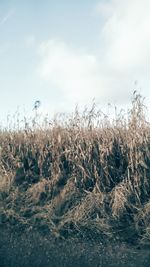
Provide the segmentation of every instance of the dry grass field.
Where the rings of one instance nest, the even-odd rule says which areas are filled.
[[[85,110],[81,115],[77,110],[69,117],[59,120],[55,119],[43,129],[40,125],[29,126],[26,122],[24,129],[1,129],[0,134],[0,224],[1,229],[12,229],[18,233],[38,232],[43,236],[49,236],[54,240],[69,240],[75,238],[94,241],[107,245],[111,243],[122,243],[139,247],[148,247],[150,243],[150,124],[145,116],[145,108],[142,97],[135,93],[131,108],[126,116],[118,115],[112,121],[97,110],[94,104],[90,110]]]

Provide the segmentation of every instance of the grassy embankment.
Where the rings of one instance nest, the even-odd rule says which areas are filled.
[[[140,96],[136,95],[133,100],[131,109],[126,118],[120,115],[112,122],[105,117],[101,118],[101,113],[97,111],[93,107],[90,111],[86,111],[80,116],[77,110],[73,116],[60,122],[54,120],[46,130],[39,127],[31,128],[26,125],[25,130],[0,130],[0,192],[1,196],[0,225],[3,227],[12,227],[18,231],[37,230],[43,234],[50,235],[55,238],[79,237],[88,239],[100,240],[101,242],[112,241],[121,241],[135,244],[150,245],[150,124],[145,120],[143,102]]]

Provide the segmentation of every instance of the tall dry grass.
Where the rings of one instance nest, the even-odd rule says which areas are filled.
[[[35,228],[45,233],[50,233],[56,237],[64,238],[75,235],[80,237],[91,238],[104,241],[111,240],[121,240],[132,243],[150,244],[150,124],[146,119],[143,99],[139,94],[135,94],[132,101],[132,106],[126,116],[118,115],[112,121],[98,111],[94,103],[90,110],[86,109],[81,115],[76,108],[75,113],[64,119],[64,117],[56,118],[42,127],[34,121],[34,125],[30,126],[25,122],[25,128],[9,129],[1,129],[0,134],[0,190],[2,207],[0,217],[1,225],[9,225],[24,230]]]

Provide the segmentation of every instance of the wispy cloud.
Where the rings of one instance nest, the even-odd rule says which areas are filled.
[[[14,13],[14,9],[12,9],[8,11],[0,20],[0,24],[1,26],[5,24],[12,16]]]

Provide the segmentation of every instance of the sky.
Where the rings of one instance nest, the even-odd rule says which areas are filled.
[[[95,99],[96,103],[103,107],[109,103],[122,107],[126,107],[131,101],[132,94],[135,89],[143,95],[146,99],[146,103],[150,103],[150,15],[150,0],[78,0],[74,1],[68,0],[28,0],[24,1],[16,0],[0,0],[0,121],[2,122],[6,120],[8,114],[13,115],[16,111],[26,115],[27,114],[32,115],[34,103],[37,99],[41,101],[40,113],[52,115],[57,112],[68,112],[73,111],[76,105],[80,107],[87,106]]]

